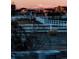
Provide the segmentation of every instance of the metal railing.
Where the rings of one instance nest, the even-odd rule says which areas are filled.
[[[62,24],[57,25],[59,24],[19,24],[19,26],[20,26],[27,32],[46,32],[53,31],[62,32],[66,32],[67,30],[66,24],[62,25]]]
[[[58,20],[54,19],[52,16],[30,16],[30,15],[19,15],[19,16],[13,16],[11,17],[12,21],[18,20],[18,19],[35,19],[37,21],[41,22],[42,24],[53,24],[53,23],[61,23],[62,22],[62,23],[66,23],[67,20],[63,18],[68,18],[66,16],[62,16],[61,19],[57,19]],[[64,19],[64,20],[61,21],[61,19]],[[65,21],[66,20],[66,21]]]

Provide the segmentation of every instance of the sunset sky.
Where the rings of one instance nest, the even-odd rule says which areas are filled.
[[[12,2],[14,2],[16,4],[17,8],[25,7],[26,8],[32,8],[45,7],[55,7],[59,5],[62,6],[66,6],[67,4],[67,0],[12,0]]]

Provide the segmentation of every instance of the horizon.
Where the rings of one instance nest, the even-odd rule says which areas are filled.
[[[54,1],[50,0],[23,0],[25,1],[21,0],[12,0],[11,3],[14,2],[15,6],[16,4],[17,9],[20,8],[51,8],[59,6],[67,6],[67,0],[62,1],[64,0],[52,0]]]

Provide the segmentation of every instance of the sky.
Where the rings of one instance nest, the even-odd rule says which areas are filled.
[[[21,7],[29,8],[33,8],[46,7],[44,8],[48,7],[52,7],[61,6],[66,6],[67,4],[67,0],[13,0],[10,2],[14,3],[13,2],[15,3],[17,8],[23,8]]]

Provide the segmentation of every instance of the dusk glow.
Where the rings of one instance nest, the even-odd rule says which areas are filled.
[[[14,2],[16,4],[17,8],[22,8],[23,7],[28,8],[32,8],[45,7],[45,8],[48,7],[55,7],[60,5],[61,6],[66,6],[67,4],[67,0],[12,0],[12,2]]]

